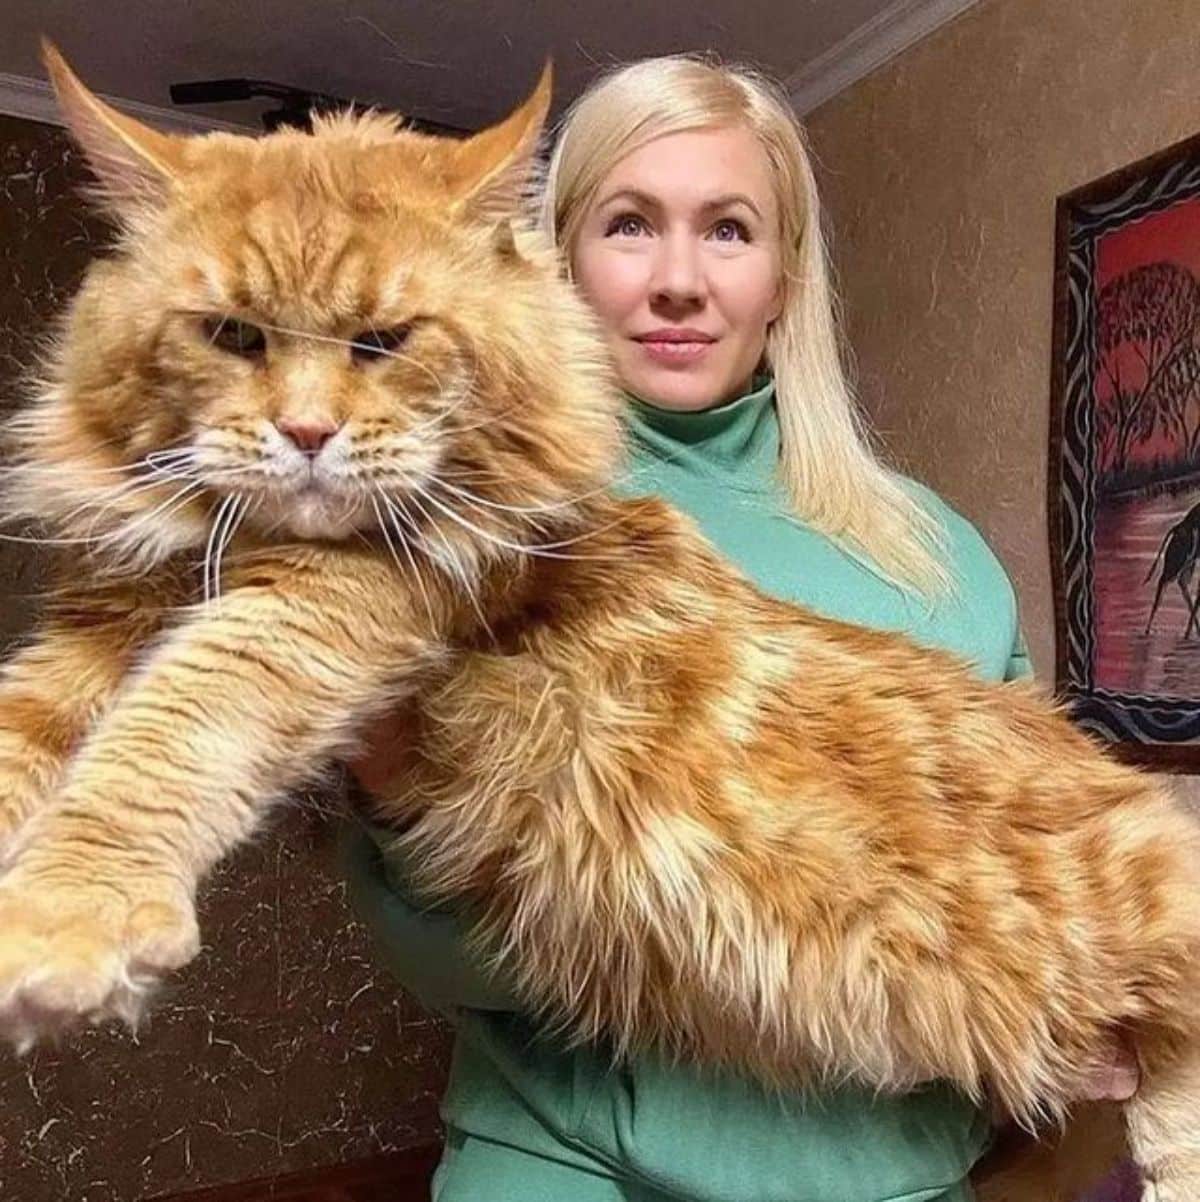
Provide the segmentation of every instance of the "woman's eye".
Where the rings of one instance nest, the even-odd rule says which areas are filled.
[[[257,358],[266,352],[266,340],[264,331],[254,324],[225,316],[204,318],[203,331],[210,345],[229,353],[248,358]]]
[[[712,234],[715,240],[727,242],[739,241],[749,241],[749,233],[747,228],[742,222],[732,219],[725,219],[720,221],[713,227]]]
[[[606,236],[618,235],[628,237],[635,237],[646,231],[644,220],[635,214],[623,214],[615,217],[610,221],[606,230]]]
[[[351,346],[352,358],[361,361],[370,361],[390,357],[404,345],[411,331],[411,323],[406,323],[383,330],[372,329],[358,334],[352,339]]]

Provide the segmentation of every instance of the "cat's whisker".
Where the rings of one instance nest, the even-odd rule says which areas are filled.
[[[63,467],[56,465],[49,465],[17,462],[0,467],[0,476],[33,477],[41,475],[59,478],[63,475]],[[92,467],[81,464],[81,470],[85,471],[89,476],[128,473],[130,465],[107,466],[109,467]]]
[[[418,574],[418,585],[424,595],[432,618],[433,611],[429,596],[425,590],[424,577],[420,570],[412,551],[412,547],[421,552],[429,562],[433,562],[433,555],[419,529],[398,498],[392,498],[380,491],[380,497],[396,525],[396,531],[400,539],[400,546],[413,571]],[[408,532],[407,537],[400,528],[401,524]]]
[[[88,527],[88,531],[94,530],[101,519],[121,502],[129,499],[141,493],[162,488],[170,482],[189,482],[198,483],[193,476],[178,476],[176,477],[162,477],[147,481],[131,480],[115,486],[108,487],[82,502],[58,520],[64,523],[70,521],[78,515],[91,510],[92,514]],[[136,517],[137,513],[129,516]]]
[[[443,423],[454,412],[473,397],[473,387],[478,375],[479,363],[477,354],[473,352],[472,375],[458,389],[459,396],[445,409],[406,431],[406,436],[418,435]],[[318,342],[346,347],[350,349],[363,348],[363,344],[347,339],[260,322],[261,328],[274,332]],[[440,396],[444,396],[446,391],[444,381],[432,368],[416,359],[399,351],[368,347],[372,352],[380,357],[393,359],[424,371],[430,378]]]
[[[478,536],[500,547],[523,554],[563,560],[609,560],[611,556],[582,556],[558,554],[557,550],[595,536],[621,523],[624,519],[620,518],[601,526],[592,528],[575,537],[554,542],[533,545],[516,543],[505,539],[476,525],[439,501],[425,490],[414,484],[413,486],[421,495],[449,518]]]
[[[211,521],[202,560],[202,578],[203,602],[206,612],[216,598],[216,590],[213,583],[213,567],[214,553],[220,537],[220,530],[227,513],[235,504],[235,496],[231,494],[224,497],[216,506],[216,512]]]
[[[171,465],[180,462],[186,463],[195,459],[196,449],[191,445],[174,448],[165,448],[151,451],[144,455],[140,461],[134,463],[147,463],[154,467],[164,463]]]
[[[138,532],[141,528],[159,518],[165,518],[173,514],[192,500],[201,489],[199,482],[191,482],[184,486],[147,513],[139,515],[126,524],[96,537],[94,541],[98,545],[108,547],[119,547],[128,541],[130,536]]]
[[[474,398],[474,388],[479,372],[479,357],[474,347],[470,347],[472,358],[472,368],[470,377],[458,387],[458,397],[445,409],[438,414],[406,432],[409,435],[422,433],[426,428],[440,426],[463,405]],[[457,430],[476,428],[459,426]]]
[[[219,611],[220,593],[220,576],[222,557],[224,552],[232,540],[238,527],[252,506],[252,502],[240,494],[235,494],[237,500],[225,525],[224,534],[217,548],[213,568],[213,580]]]
[[[397,526],[397,534],[411,573],[415,579],[430,620],[430,628],[435,630],[437,625],[432,604],[420,571],[404,536]],[[381,511],[378,498],[372,494],[371,501],[380,529],[393,559],[403,574],[405,568],[401,563],[391,534],[389,518]],[[379,493],[384,502],[388,506],[390,516],[394,514],[386,494]],[[396,517],[392,516],[391,521],[397,521]]]
[[[368,346],[353,340],[275,325],[260,321],[255,321],[259,328],[307,340],[345,347],[351,349],[364,349],[379,357],[394,359],[418,368],[423,371],[431,378],[440,393],[443,388],[442,381],[431,368],[410,356],[394,350],[386,350],[373,346]]]
[[[81,545],[94,546],[99,540],[99,536],[85,537],[43,537],[23,536],[0,533],[0,542],[28,545],[37,547],[58,546],[77,546]]]
[[[470,491],[448,483],[441,475],[437,474],[430,477],[430,482],[478,507],[519,514],[534,514],[549,513],[572,508],[580,501],[607,491],[608,485],[603,486],[564,500],[533,506],[511,505],[491,501]]]
[[[333,521],[333,525],[339,527],[361,506],[361,497],[352,493],[346,497],[346,503],[344,507],[336,516]]]
[[[388,525],[388,521],[382,510],[377,496],[371,495],[369,499],[373,509],[378,527],[383,535],[390,554],[397,567],[403,573],[405,569],[394,545]]]
[[[403,431],[405,438],[423,434],[430,429],[435,429],[443,425],[449,416],[475,396],[468,386],[462,389],[456,399],[442,411],[410,428]]]
[[[119,504],[143,493],[162,488],[168,484],[189,482],[198,486],[225,479],[252,469],[216,469],[200,475],[194,472],[161,472],[151,479],[133,479],[112,485],[106,485],[66,514],[56,519],[60,523],[67,523],[82,513],[92,510],[92,517],[88,527],[89,532],[111,510]]]
[[[105,485],[97,491],[95,496],[82,503],[67,515],[67,519],[90,506],[99,498],[107,498],[109,505],[119,500],[161,487],[171,482],[184,482],[198,479],[194,474],[172,474],[162,473],[150,479],[131,479],[115,484]]]
[[[218,595],[219,581],[214,580],[213,572],[214,566],[214,551],[219,543],[222,526],[230,510],[236,506],[239,494],[232,493],[225,496],[220,503],[210,529],[204,553],[203,568],[203,599],[206,610]]]
[[[129,515],[125,523],[97,537],[101,539],[115,538],[120,534],[138,529],[144,524],[154,519],[160,511],[164,510],[177,500],[191,496],[200,490],[200,484],[196,481],[185,481],[182,488],[178,488],[173,491],[151,510]],[[103,516],[112,509],[114,503],[120,497],[113,497],[107,503],[99,506],[93,513],[88,529],[93,529]],[[156,481],[155,485],[160,487],[161,483]]]
[[[410,499],[421,512],[430,528],[444,546],[452,573],[456,575],[484,630],[492,637],[493,633],[480,604],[476,591],[472,586],[469,576],[461,561],[460,554],[452,546],[444,533],[421,503],[417,493],[421,492],[419,486],[411,485],[417,490],[409,494]],[[397,503],[403,510],[403,503],[396,498]]]
[[[478,421],[466,424],[455,424],[455,433],[460,434],[493,426],[506,419],[515,411],[516,406],[509,406],[508,408],[482,418]],[[442,422],[459,406],[455,404],[438,417],[437,422]],[[468,392],[460,399],[459,404],[473,396],[473,393]]]
[[[88,477],[108,475],[127,475],[142,467],[158,468],[159,458],[169,456],[190,456],[192,451],[173,451],[151,452],[139,459],[126,463],[104,466],[96,466],[88,464],[79,464],[77,470]],[[42,464],[18,461],[0,468],[0,475],[25,476],[33,476],[44,475],[58,478],[62,476],[64,468],[57,464]]]

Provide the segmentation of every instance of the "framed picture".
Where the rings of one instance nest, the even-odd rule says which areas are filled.
[[[1164,770],[1200,772],[1200,135],[1065,195],[1058,200],[1049,479],[1050,540],[1055,594],[1058,690],[1080,725],[1112,742],[1119,756]]]

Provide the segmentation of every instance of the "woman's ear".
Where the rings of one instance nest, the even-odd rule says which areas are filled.
[[[780,272],[767,324],[769,328],[783,314],[788,298],[788,283],[782,271]]]

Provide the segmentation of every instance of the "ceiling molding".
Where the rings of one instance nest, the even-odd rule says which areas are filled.
[[[785,83],[791,101],[801,115],[806,115],[826,101],[864,77],[973,5],[977,0],[897,0],[892,4],[827,51],[793,73]]]
[[[50,84],[42,80],[0,72],[0,113],[61,127],[64,123]],[[254,127],[240,125],[177,108],[165,108],[97,93],[101,99],[123,112],[157,127],[195,133],[222,130],[238,133],[253,131]]]

